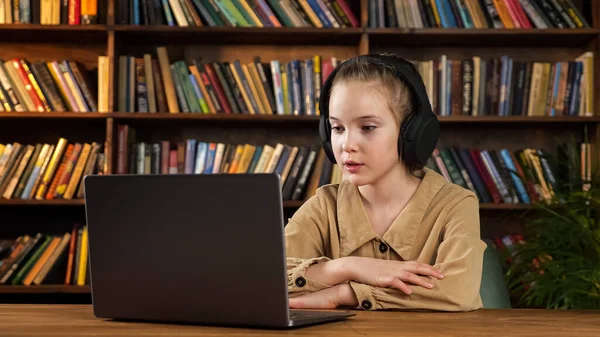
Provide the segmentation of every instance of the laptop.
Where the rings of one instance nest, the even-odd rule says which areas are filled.
[[[101,318],[210,325],[276,328],[288,328],[345,319],[356,314],[340,310],[289,310],[286,270],[283,211],[280,179],[276,173],[262,174],[89,175],[84,178],[86,218],[89,232],[89,254],[92,302],[95,316]]]

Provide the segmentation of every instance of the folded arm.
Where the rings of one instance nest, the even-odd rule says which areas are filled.
[[[289,220],[285,230],[285,237],[286,249],[288,292],[293,296],[326,289],[343,282],[346,275],[337,260],[331,259],[331,248],[327,243],[329,242],[328,223],[326,208],[318,190],[316,195],[307,200],[295,213]]]
[[[418,276],[434,286],[430,289],[412,285],[412,293],[409,295],[395,288],[377,287],[352,281],[350,285],[353,289],[360,307],[367,310],[384,309],[424,309],[448,311],[469,311],[481,308],[481,300],[479,295],[484,251],[486,247],[485,243],[480,239],[479,204],[475,196],[469,195],[458,202],[448,213],[441,243],[438,249],[436,261],[433,267],[441,272],[444,277],[440,279],[434,277]]]

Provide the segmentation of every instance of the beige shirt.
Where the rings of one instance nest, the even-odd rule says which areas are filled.
[[[479,203],[475,194],[471,191],[446,181],[444,177],[432,170],[425,168],[423,179],[412,198],[384,235],[380,238],[371,228],[368,217],[357,188],[346,181],[320,187],[314,195],[302,205],[290,219],[285,229],[287,260],[288,290],[291,296],[321,290],[332,286],[308,278],[304,275],[306,268],[312,264],[348,256],[357,256],[404,261],[412,260],[432,265],[440,270],[445,277],[441,280],[434,277],[426,277],[435,286],[431,289],[412,285],[412,294],[408,295],[395,288],[381,288],[355,282],[349,282],[357,297],[360,308],[368,310],[385,309],[426,309],[448,311],[468,311],[483,307],[479,293],[485,244],[480,238]]]

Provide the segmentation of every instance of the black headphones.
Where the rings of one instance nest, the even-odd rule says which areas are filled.
[[[413,94],[414,111],[404,121],[400,130],[402,137],[398,137],[398,146],[399,154],[406,165],[412,165],[416,164],[423,165],[427,162],[436,146],[439,134],[439,122],[431,107],[423,81],[418,71],[410,61],[394,56],[371,54],[354,57],[346,61],[334,69],[323,84],[319,101],[320,118],[319,127],[319,134],[321,143],[328,158],[332,163],[336,163],[330,140],[331,126],[329,120],[329,104],[331,87],[337,71],[346,63],[350,64],[354,62],[363,61],[371,62],[381,66],[393,68],[397,77],[409,86]]]

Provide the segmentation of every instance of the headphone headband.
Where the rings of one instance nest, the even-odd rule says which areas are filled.
[[[431,155],[437,143],[439,132],[439,125],[436,115],[433,113],[426,89],[421,76],[412,62],[392,55],[369,54],[355,57],[345,61],[334,69],[323,84],[319,101],[320,118],[319,131],[321,142],[327,156],[331,162],[336,163],[335,158],[331,147],[329,115],[329,103],[332,86],[336,75],[340,69],[361,62],[369,62],[390,69],[398,79],[407,85],[413,96],[414,111],[410,116],[406,116],[400,131],[398,142],[398,151],[406,165],[424,165]]]

